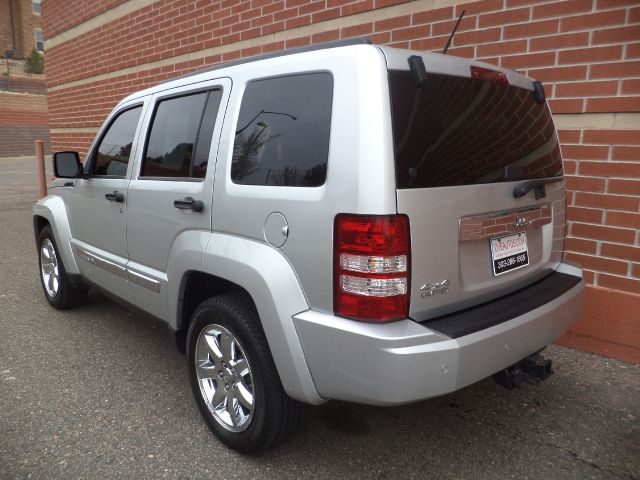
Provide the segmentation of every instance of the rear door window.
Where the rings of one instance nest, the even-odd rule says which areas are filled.
[[[141,178],[167,179],[194,178],[199,180],[205,177],[213,128],[221,97],[221,90],[215,90],[207,93],[207,91],[160,100],[157,104],[151,125],[141,169]]]
[[[559,146],[550,112],[546,104],[535,102],[531,91],[514,86],[454,76],[429,73],[424,88],[415,88],[409,71],[389,71],[393,119],[397,188],[419,188],[466,185],[521,180],[562,175],[562,165]]]
[[[308,187],[320,186],[325,183],[328,158],[333,90],[333,79],[330,73],[309,73],[297,75],[278,77],[253,81],[247,85],[242,101],[235,136],[231,173],[233,183],[246,185]]]

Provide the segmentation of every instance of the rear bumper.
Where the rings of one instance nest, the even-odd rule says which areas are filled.
[[[313,311],[306,311],[292,317],[317,391],[325,398],[377,405],[393,405],[413,402],[451,392],[487,377],[513,364],[553,342],[577,319],[581,311],[584,284],[581,280],[574,287],[541,306],[494,326],[457,338],[451,338],[410,320],[400,321],[382,325],[362,323]],[[581,272],[576,268],[562,263],[560,271],[580,278]]]

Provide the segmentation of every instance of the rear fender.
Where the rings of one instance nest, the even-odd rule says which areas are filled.
[[[265,244],[251,240],[213,232],[209,238],[201,265],[196,265],[200,260],[194,255],[189,256],[192,261],[180,262],[170,262],[168,275],[169,281],[169,311],[173,317],[169,319],[170,326],[177,329],[182,328],[178,323],[182,280],[189,271],[199,271],[221,278],[244,288],[252,298],[259,313],[260,320],[285,391],[292,398],[311,404],[319,404],[324,402],[317,392],[312,380],[292,318],[295,314],[308,310],[308,303],[297,278],[290,264],[281,252]]]

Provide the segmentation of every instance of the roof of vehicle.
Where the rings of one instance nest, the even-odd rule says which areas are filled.
[[[203,74],[212,72],[254,62],[297,54],[350,46],[359,45],[372,45],[372,43],[367,37],[355,37],[351,38],[328,42],[324,42],[307,46],[294,48],[247,57],[237,60],[217,64],[214,66],[169,79],[155,86],[134,93],[128,96],[119,103],[122,103],[151,94],[155,93],[166,88],[167,84]]]
[[[460,76],[469,76],[469,65],[475,65],[505,73],[511,84],[524,88],[532,89],[531,79],[515,71],[476,60],[429,52],[399,49],[386,46],[374,45],[367,37],[355,37],[352,38],[300,47],[248,57],[220,64],[170,79],[152,87],[134,93],[122,100],[120,104],[185,84],[193,83],[185,80],[205,74],[224,70],[246,64],[304,53],[344,47],[367,45],[379,48],[384,53],[389,69],[408,69],[407,56],[418,54],[424,58],[430,72],[437,72]],[[207,80],[204,76],[201,80]],[[194,79],[194,83],[198,81]]]
[[[254,56],[247,57],[237,60],[221,63],[205,69],[190,73],[168,80],[169,81],[178,80],[213,71],[238,65],[290,55],[315,51],[354,45],[371,45],[372,43],[367,37],[355,37],[352,38],[320,43],[302,47],[298,47]]]

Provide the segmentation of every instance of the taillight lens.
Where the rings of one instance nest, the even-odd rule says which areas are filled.
[[[409,221],[407,215],[388,215],[382,216],[341,214],[336,216],[334,228],[334,312],[338,315],[359,320],[378,322],[388,322],[408,317],[410,282],[410,238]]]
[[[472,78],[478,80],[488,81],[505,85],[509,85],[509,81],[506,75],[502,72],[484,68],[476,66],[471,66],[470,69]]]

